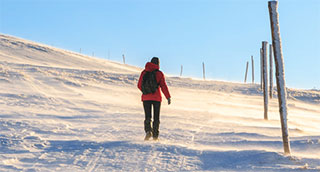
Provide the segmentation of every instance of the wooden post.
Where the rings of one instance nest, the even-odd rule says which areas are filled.
[[[260,48],[260,76],[261,90],[263,89],[263,65],[262,52],[262,48]]]
[[[270,62],[269,60],[270,66],[270,95],[269,95],[272,100],[273,96],[273,51],[272,44],[270,44],[269,47],[269,58]]]
[[[252,84],[254,84],[254,61],[253,56],[251,56],[252,68]]]
[[[80,55],[81,53],[81,47],[80,49]]]
[[[280,32],[279,20],[278,9],[278,2],[276,1],[269,1],[268,4],[270,20],[271,29],[272,37],[272,42],[274,53],[275,64],[276,70],[276,78],[278,95],[279,107],[280,116],[281,120],[282,136],[283,140],[284,152],[286,155],[290,155],[290,145],[288,129],[287,120],[288,113],[287,110],[287,95],[285,83],[284,61],[282,53],[281,41]]]
[[[182,76],[183,69],[183,65],[181,65],[181,69],[180,76]]]
[[[123,53],[122,58],[123,56],[123,63],[126,64],[125,61],[125,55]]]
[[[267,66],[268,58],[267,53],[268,43],[267,41],[263,41],[262,44],[262,52],[263,70],[263,86],[264,102],[264,119],[267,120],[268,120],[268,88],[268,64]]]
[[[205,81],[205,65],[203,61],[202,65],[203,63],[203,78]]]
[[[247,60],[246,67],[245,78],[244,83],[246,83],[247,79],[248,68],[249,62]]]

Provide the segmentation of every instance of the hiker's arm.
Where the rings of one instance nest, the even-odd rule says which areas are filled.
[[[142,91],[142,84],[143,72],[141,72],[138,83],[137,87]]]
[[[164,77],[163,73],[161,73],[162,77],[161,75],[160,84],[159,82],[162,91],[166,98],[167,99],[171,97],[171,96],[168,89],[167,85],[165,81],[165,77]]]

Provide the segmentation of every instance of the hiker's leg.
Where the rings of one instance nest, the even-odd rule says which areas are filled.
[[[154,116],[153,127],[153,136],[154,138],[158,138],[159,134],[159,130],[160,118],[160,110],[161,102],[155,101],[153,103]]]
[[[145,117],[144,126],[145,132],[147,132],[152,131],[151,124],[151,106],[152,102],[150,101],[143,101],[143,104],[145,113]]]

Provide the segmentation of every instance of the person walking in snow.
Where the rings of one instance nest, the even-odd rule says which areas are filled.
[[[142,98],[145,115],[144,125],[144,129],[146,133],[145,140],[149,140],[152,136],[154,140],[157,140],[159,135],[160,113],[160,108],[162,99],[160,89],[161,87],[161,90],[165,96],[168,102],[169,106],[171,102],[171,97],[166,83],[164,75],[159,69],[159,57],[153,57],[150,62],[146,62],[145,69],[141,73],[138,83],[138,87],[142,92]],[[151,111],[153,105],[153,124],[152,119]]]

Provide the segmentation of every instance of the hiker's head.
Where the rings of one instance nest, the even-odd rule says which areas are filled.
[[[154,57],[151,59],[151,63],[158,65],[159,65],[159,58],[158,57]]]

